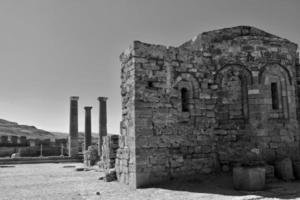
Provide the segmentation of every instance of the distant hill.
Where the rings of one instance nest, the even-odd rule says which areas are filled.
[[[69,133],[57,132],[52,132],[52,134],[54,134],[57,140],[58,139],[67,139],[69,137]],[[98,138],[99,138],[97,133],[92,133],[92,143],[97,144],[98,140]],[[78,135],[79,135],[78,140],[80,144],[81,142],[81,145],[84,141],[84,134],[83,132],[79,132]]]
[[[69,133],[57,132],[51,132],[36,128],[35,126],[23,125],[21,125],[15,122],[7,121],[9,120],[0,119],[0,136],[4,135],[11,136],[18,136],[18,137],[22,136],[26,136],[27,139],[41,139],[41,140],[45,139],[49,139],[53,140],[58,139],[63,139],[63,138],[67,139],[69,135]],[[83,132],[79,132],[79,139],[83,139],[84,138],[84,134]],[[94,139],[98,138],[98,134],[96,133],[92,133],[92,135],[93,139]]]
[[[26,136],[27,139],[55,139],[57,136],[51,132],[36,128],[35,126],[21,125],[15,122],[8,121],[3,119],[0,119],[0,136],[4,135],[11,136],[18,136],[18,137],[22,136]]]

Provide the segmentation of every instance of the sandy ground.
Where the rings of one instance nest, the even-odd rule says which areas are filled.
[[[223,175],[218,177],[212,177],[200,182],[183,182],[175,181],[157,186],[156,188],[151,188],[131,190],[126,186],[117,182],[112,182],[108,183],[98,179],[102,174],[101,172],[91,171],[84,171],[78,172],[73,168],[64,168],[64,166],[76,166],[81,165],[78,163],[65,163],[61,164],[30,164],[16,165],[13,167],[4,168],[0,166],[0,200],[14,200],[27,199],[25,200],[50,199],[58,200],[65,199],[72,199],[77,200],[81,199],[126,200],[148,200],[153,199],[170,200],[227,199],[300,199],[300,182],[285,183],[279,182],[268,184],[268,189],[263,192],[248,192],[236,191],[232,189],[231,177],[227,175]]]

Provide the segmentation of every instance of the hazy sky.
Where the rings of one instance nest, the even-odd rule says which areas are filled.
[[[92,120],[93,131],[98,132],[98,96],[108,96],[108,133],[119,133],[119,123],[121,119],[120,72],[119,54],[134,40],[166,45],[177,46],[201,32],[215,29],[240,25],[252,25],[300,44],[300,0],[294,0],[96,0],[0,0],[0,111],[0,118],[9,120],[24,124],[34,125],[45,130],[68,132],[69,114],[69,97],[73,95],[80,96],[79,103],[79,129],[84,131],[84,106],[89,105],[93,106],[92,112],[93,122]]]

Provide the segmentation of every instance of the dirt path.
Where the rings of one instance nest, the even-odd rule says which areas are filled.
[[[15,167],[4,168],[0,167],[0,200],[34,200],[41,199],[46,200],[51,199],[55,200],[70,199],[78,200],[81,199],[126,200],[150,200],[154,199],[169,200],[228,199],[253,199],[278,198],[291,199],[300,198],[300,182],[288,183],[289,184],[278,183],[270,185],[267,191],[259,193],[247,193],[232,190],[231,180],[229,176],[213,177],[202,182],[174,182],[161,185],[157,188],[152,188],[133,190],[128,189],[128,187],[117,182],[106,183],[97,179],[101,176],[101,172],[89,171],[76,172],[73,168],[64,168],[64,166],[68,166],[81,165],[78,163],[64,163],[62,164],[33,164],[15,165]],[[99,191],[100,195],[96,194]]]

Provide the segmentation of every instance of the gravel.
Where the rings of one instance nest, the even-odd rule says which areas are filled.
[[[287,199],[296,198],[300,198],[300,181],[296,182],[286,183],[282,182],[272,183],[266,191],[257,193],[255,192],[248,193],[240,191],[236,191],[232,189],[231,176],[226,175],[212,177],[201,182],[183,182],[175,181],[150,188],[131,190],[126,186],[117,182],[106,182],[97,179],[104,176],[103,172],[98,172],[94,170],[77,172],[72,168],[64,168],[63,166],[73,165],[76,166],[83,166],[79,163],[61,164],[23,164],[17,165],[13,168],[0,168],[0,200],[37,200],[41,199],[46,200],[60,200],[64,199],[71,200],[79,200],[86,199],[91,200],[95,199],[112,200],[182,200],[215,199],[250,199],[283,198]]]

